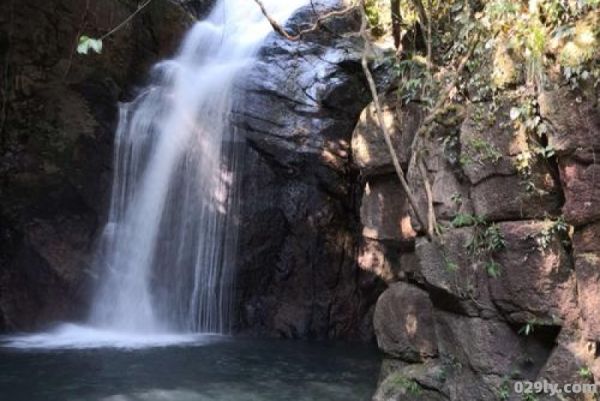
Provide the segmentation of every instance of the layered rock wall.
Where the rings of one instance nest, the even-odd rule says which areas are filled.
[[[557,384],[594,382],[600,378],[600,361],[597,357],[600,254],[597,244],[600,202],[595,154],[600,134],[600,115],[597,89],[576,92],[556,83],[531,103],[548,129],[541,139],[552,152],[543,157],[533,156],[524,170],[523,160],[531,148],[511,105],[525,102],[526,95],[518,90],[504,93],[494,102],[481,102],[456,111],[449,125],[438,125],[428,137],[424,160],[440,234],[434,243],[426,239],[409,209],[397,177],[392,173],[382,138],[372,116],[373,105],[364,110],[353,138],[353,154],[367,180],[362,201],[363,259],[376,263],[390,285],[377,302],[374,318],[375,330],[379,346],[386,356],[375,401],[408,400],[520,400],[513,390],[514,380],[546,380]],[[415,134],[414,122],[423,118],[418,109],[400,108],[394,92],[386,96],[386,116],[409,181],[422,208],[421,215],[427,215],[426,191],[421,173],[409,162],[406,146]],[[566,399],[587,400],[583,394]],[[372,206],[375,195],[378,207]]]

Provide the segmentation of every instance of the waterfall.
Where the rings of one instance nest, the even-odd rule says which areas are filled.
[[[236,243],[236,207],[235,174],[238,170],[234,132],[229,122],[234,82],[251,63],[262,41],[272,29],[253,0],[219,0],[207,20],[196,23],[187,35],[176,57],[158,64],[153,70],[151,83],[132,102],[121,105],[120,119],[115,141],[114,174],[109,218],[101,238],[95,262],[101,275],[89,320],[90,325],[105,329],[134,333],[193,332],[225,333],[229,330],[231,322]],[[262,0],[269,13],[279,21],[284,21],[308,0]]]

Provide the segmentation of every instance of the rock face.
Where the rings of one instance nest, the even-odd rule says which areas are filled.
[[[243,169],[238,287],[240,320],[238,330],[248,334],[301,338],[372,338],[372,316],[375,302],[384,282],[360,267],[357,261],[359,249],[359,204],[358,177],[351,162],[350,143],[358,115],[369,101],[360,66],[360,39],[346,35],[359,27],[355,14],[328,22],[326,29],[299,42],[290,42],[274,34],[266,41],[258,62],[240,83],[240,93],[235,119],[240,134],[248,142]],[[293,31],[315,18],[311,7],[298,13],[289,23],[288,30]],[[375,270],[385,270],[383,259],[376,261],[372,252],[370,261],[363,261]]]
[[[533,150],[524,130],[510,116],[511,104],[520,103],[521,91],[509,89],[496,96],[494,104],[482,101],[463,110],[458,107],[424,139],[423,168],[413,162],[406,165],[406,177],[418,200],[421,215],[427,215],[426,183],[431,187],[431,198],[440,231],[435,241],[428,240],[414,218],[414,212],[402,202],[405,195],[397,185],[398,178],[389,174],[391,166],[376,126],[363,123],[372,109],[366,108],[354,134],[352,151],[365,179],[361,218],[365,249],[364,262],[384,273],[388,289],[378,298],[374,321],[379,348],[387,355],[374,400],[480,401],[525,399],[513,392],[515,380],[546,380],[558,384],[599,382],[600,372],[597,344],[600,339],[600,284],[600,230],[595,158],[600,132],[597,88],[575,93],[556,84],[538,97],[539,113],[551,127],[541,140],[556,151],[556,156],[533,158],[523,168],[523,158]],[[384,112],[401,160],[411,160],[402,144],[412,142],[415,128],[401,129],[394,116],[399,108],[394,94],[387,94]],[[424,116],[412,106],[401,109],[402,118],[419,122]],[[396,222],[408,215],[407,227]],[[382,155],[376,160],[368,159],[367,154]],[[413,228],[413,238],[402,236]],[[557,399],[539,394],[535,399]],[[590,400],[581,394],[572,400]]]
[[[98,35],[110,30],[135,10],[137,1],[34,1],[3,1],[0,5],[0,73],[4,78],[0,90],[1,107],[0,116],[0,330],[32,330],[55,320],[77,317],[86,307],[86,284],[90,279],[89,265],[94,239],[106,209],[111,172],[113,134],[118,115],[117,102],[130,97],[134,85],[141,84],[151,64],[174,52],[191,18],[181,7],[165,2],[154,2],[130,24],[105,41],[103,54],[84,57],[74,53],[79,34]]]
[[[72,1],[31,1],[23,5],[7,0],[0,5],[0,57],[9,84],[1,87],[0,220],[0,331],[36,329],[57,320],[77,319],[88,309],[86,304],[95,275],[90,266],[95,239],[105,218],[111,174],[113,136],[118,113],[117,102],[131,98],[154,61],[173,53],[191,20],[190,13],[203,16],[214,2],[202,0],[155,1],[120,31],[105,40],[103,54],[83,57],[73,53],[79,35],[101,36],[128,16],[136,7],[137,1]],[[357,118],[369,100],[360,65],[361,41],[353,34],[359,27],[357,13],[328,21],[325,29],[295,44],[273,34],[265,44],[258,61],[240,80],[234,121],[242,142],[249,144],[244,149],[244,166],[240,171],[242,191],[238,292],[240,305],[238,330],[246,333],[292,337],[373,339],[372,318],[375,302],[383,287],[386,256],[378,260],[377,247],[366,250],[358,232],[361,193],[357,171],[351,161],[350,144]],[[304,28],[316,18],[312,7],[305,8],[289,21],[289,30]],[[319,13],[331,9],[331,2],[312,2]],[[371,256],[358,263],[358,253],[362,248]],[[390,66],[374,65],[377,72]]]
[[[375,310],[374,321],[375,331],[380,348],[386,353],[397,357],[405,361],[419,362],[425,359],[434,357],[438,354],[433,312],[433,307],[428,295],[425,291],[406,283],[399,282],[393,284],[381,295]]]

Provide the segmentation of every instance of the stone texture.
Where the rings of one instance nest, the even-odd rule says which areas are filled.
[[[433,308],[427,293],[417,287],[404,283],[396,283],[391,285],[380,297],[375,308],[374,323],[379,348],[388,354],[412,362],[420,361],[437,355],[436,336],[433,321]]]
[[[600,114],[597,103],[597,96],[574,92],[565,87],[559,87],[551,90],[543,91],[538,98],[540,113],[550,124],[553,128],[550,133],[550,144],[562,154],[569,153],[581,148],[592,149],[600,149]]]
[[[305,37],[303,41],[290,42],[273,33],[266,41],[256,64],[239,81],[233,120],[248,145],[242,174],[240,240],[238,287],[239,313],[238,331],[246,334],[288,337],[373,339],[372,318],[375,303],[384,286],[384,281],[371,272],[363,270],[357,262],[360,229],[359,210],[361,188],[350,158],[350,143],[356,120],[369,100],[360,65],[361,40],[343,35],[359,27],[355,14],[328,21],[327,30]],[[312,8],[300,10],[288,23],[292,31],[314,19]],[[373,66],[377,76],[388,70],[389,66]],[[317,10],[325,11],[320,2],[315,2]]]
[[[369,175],[388,173],[394,172],[391,156],[380,128],[374,104],[372,103],[362,111],[352,137],[352,152],[354,161],[364,174]],[[415,134],[423,117],[423,111],[413,103],[399,109],[396,93],[389,93],[382,99],[383,117],[385,125],[390,136],[401,165],[407,167],[410,157],[410,148]]]
[[[134,86],[142,82],[152,64],[174,52],[184,31],[193,20],[182,8],[169,2],[154,2],[140,15],[116,34],[105,40],[102,55],[76,55],[74,49],[79,34],[98,35],[108,31],[134,11],[138,3],[134,1],[31,0],[26,2],[2,1],[0,7],[0,74],[4,78],[1,90],[8,103],[0,132],[0,330],[28,330],[43,327],[51,321],[78,318],[86,309],[88,280],[94,276],[89,271],[92,244],[106,212],[111,173],[112,140],[118,115],[117,102],[131,98]]]
[[[473,185],[477,185],[483,180],[495,176],[512,176],[518,174],[514,165],[515,157],[521,152],[528,149],[525,133],[515,130],[509,116],[511,105],[510,99],[502,98],[500,107],[497,111],[492,103],[486,103],[473,105],[468,108],[466,117],[460,129],[461,157],[463,171]]]
[[[461,157],[461,167],[472,186],[470,191],[475,213],[480,216],[492,221],[503,220],[518,220],[528,218],[542,218],[547,214],[558,215],[561,203],[561,193],[556,177],[545,163],[538,162],[534,164],[531,180],[538,191],[529,193],[515,166],[519,153],[530,151],[525,132],[521,129],[516,129],[509,115],[512,107],[522,101],[519,94],[509,92],[502,95],[498,101],[499,107],[489,103],[471,105],[467,111],[467,116],[460,129]]]
[[[488,292],[488,278],[482,263],[469,255],[466,249],[474,234],[472,228],[462,228],[447,231],[439,241],[444,244],[442,247],[423,238],[418,238],[415,251],[418,265],[418,275],[423,278],[424,284],[428,287],[435,304],[445,309],[472,316],[492,316],[496,314],[495,309],[490,300]]]
[[[583,322],[583,328],[585,337],[596,341],[600,341],[600,316],[598,313],[600,306],[600,297],[597,295],[600,294],[600,252],[590,252],[588,253],[576,253],[575,266],[577,280],[578,300]]]
[[[561,390],[565,384],[577,384],[592,383],[591,378],[582,377],[581,373],[581,369],[586,367],[586,363],[576,355],[576,344],[561,344],[559,343],[552,352],[546,363],[540,372],[537,381],[544,381],[558,385]],[[570,394],[568,399],[572,401],[593,401],[595,396],[592,394]],[[541,394],[539,399],[544,401],[557,400],[556,395],[552,396],[549,394]]]
[[[575,231],[573,239],[573,247],[577,253],[600,252],[600,223],[594,223],[585,226]]]
[[[600,166],[593,160],[589,160],[583,154],[581,158],[575,157],[568,157],[562,158],[559,162],[561,180],[563,184],[565,203],[562,210],[567,222],[578,226],[600,219],[600,180],[597,179],[600,175]]]
[[[411,221],[409,214],[409,204],[405,193],[401,186],[397,176],[391,175],[373,177],[368,179],[365,188],[362,199],[360,212],[363,229],[362,233],[365,238],[384,240],[395,240],[401,242],[409,243],[415,238],[415,233],[412,228]]]
[[[509,377],[517,372],[523,378],[535,376],[548,356],[548,350],[533,338],[519,335],[516,331],[501,321],[472,318],[436,311],[436,332],[444,335],[438,336],[440,353],[444,355],[450,355],[455,359],[455,363],[460,363],[462,367],[468,367],[477,374],[484,375],[493,375]]]
[[[447,149],[441,145],[444,135],[451,135],[443,130],[442,132],[438,132],[431,138],[425,139],[424,149],[427,149],[422,156],[426,174],[432,189],[432,197],[434,210],[438,221],[451,221],[458,213],[472,213],[473,211],[469,195],[469,188],[458,166],[454,149]],[[422,217],[427,216],[427,197],[423,179],[420,168],[416,165],[410,165],[407,174],[407,180],[414,193]],[[418,232],[424,232],[423,228],[418,224],[418,220],[411,214],[413,227]]]
[[[363,238],[360,244],[357,260],[359,267],[364,270],[376,275],[388,283],[396,281],[402,269],[400,265],[400,249],[397,245],[390,241],[378,241],[367,238]]]
[[[547,247],[543,249],[537,241],[549,227],[549,223],[529,221],[500,223],[499,226],[506,243],[505,248],[497,253],[495,259],[501,266],[501,274],[499,278],[490,278],[490,294],[497,307],[511,321],[523,323],[533,320],[550,324],[564,323],[575,319],[577,314],[576,285],[573,267],[566,251],[558,238],[551,238]]]
[[[536,218],[543,218],[548,215],[560,215],[561,196],[560,189],[548,171],[541,173],[535,173],[532,181],[538,190],[543,191],[541,194],[536,192],[527,192],[523,181],[518,175],[506,176],[495,176],[488,178],[471,188],[471,196],[475,214],[490,221],[507,220],[516,220]]]

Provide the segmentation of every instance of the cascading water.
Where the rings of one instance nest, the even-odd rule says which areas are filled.
[[[102,238],[97,260],[104,275],[94,301],[89,324],[118,331],[153,333],[166,331],[227,332],[230,322],[232,285],[234,273],[236,199],[233,178],[236,167],[232,130],[229,124],[233,84],[238,75],[251,61],[262,41],[272,29],[255,2],[248,0],[220,0],[206,20],[196,24],[188,34],[177,57],[156,65],[153,82],[131,103],[122,105],[115,150],[115,170],[109,220]],[[263,2],[271,14],[280,21],[285,21],[295,9],[305,4],[306,0],[270,0]]]
[[[230,121],[234,83],[251,64],[263,40],[273,29],[254,0],[218,0],[206,21],[196,23],[187,35],[176,58],[158,64],[153,71],[151,84],[132,102],[121,105],[119,126],[116,133],[113,187],[108,221],[101,237],[95,261],[100,278],[86,326],[63,324],[51,332],[13,338],[4,344],[20,348],[80,348],[112,346],[132,348],[200,341],[199,336],[189,333],[227,333],[231,323],[236,237],[236,209],[235,172],[239,170],[236,152],[236,139]],[[270,15],[282,23],[297,9],[307,4],[309,0],[262,0]]]

